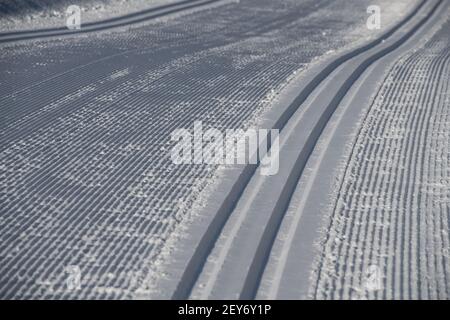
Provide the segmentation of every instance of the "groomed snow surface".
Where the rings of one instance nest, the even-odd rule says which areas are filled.
[[[352,148],[330,217],[322,244],[322,253],[316,265],[311,297],[315,299],[450,299],[450,236],[449,232],[450,204],[450,21],[444,25],[424,47],[408,54],[397,61],[388,74],[361,126]]]
[[[67,18],[66,11],[70,5],[76,5],[80,7],[81,11],[81,24],[107,19],[141,11],[163,5],[178,2],[183,0],[13,0],[0,0],[0,32],[27,30],[32,30],[42,28],[61,27],[65,27]]]
[[[177,128],[192,128],[193,121],[202,121],[206,127],[234,129],[256,126],[290,79],[305,70],[312,62],[375,37],[405,16],[413,4],[408,0],[287,1],[259,0],[242,0],[180,16],[152,21],[147,24],[87,35],[0,45],[0,94],[0,178],[0,298],[123,299],[158,295],[157,279],[172,277],[161,265],[169,260],[177,242],[189,237],[189,227],[197,208],[214,199],[214,188],[227,174],[214,166],[202,165],[176,166],[170,160],[170,133]],[[447,291],[449,187],[448,155],[448,36],[448,26],[424,48],[399,62],[390,74],[386,83],[362,127],[329,224],[329,237],[324,242],[323,256],[317,266],[317,281],[312,294],[314,298],[358,298],[359,279],[369,263],[383,270],[385,290],[372,293],[369,297],[446,297]],[[366,7],[378,3],[386,13],[382,30],[371,31],[366,28]],[[78,266],[81,272],[80,290],[67,290],[67,266]],[[412,280],[416,275],[421,281],[417,286]]]

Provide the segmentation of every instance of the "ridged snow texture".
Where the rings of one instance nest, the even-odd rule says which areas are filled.
[[[402,58],[393,66],[363,122],[353,147],[326,234],[324,250],[317,268],[313,298],[325,299],[450,299],[450,259],[449,230],[450,208],[450,57],[450,23],[446,23],[443,28],[421,49]],[[378,268],[382,286],[377,290],[369,284],[370,265]]]
[[[57,40],[37,41],[8,45],[0,51],[1,71],[0,188],[0,298],[129,298],[139,289],[146,291],[150,272],[167,239],[189,210],[216,169],[202,165],[176,166],[170,162],[170,133],[177,128],[191,128],[195,119],[215,128],[242,128],[262,110],[270,97],[285,84],[287,78],[301,69],[315,57],[365,37],[366,6],[374,1],[336,3],[330,0],[307,0],[303,1],[241,0],[239,4],[231,4],[132,29]],[[65,285],[66,275],[64,267],[76,264],[81,270],[81,290],[69,291]],[[362,36],[353,32],[362,29]],[[350,29],[354,37],[347,36]]]

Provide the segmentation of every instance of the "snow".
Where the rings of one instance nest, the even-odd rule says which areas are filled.
[[[64,0],[60,1],[36,0],[29,1],[21,0],[15,0],[13,6],[9,0],[2,0],[0,3],[0,11],[5,14],[0,17],[0,32],[26,30],[66,26],[66,10],[69,5],[78,5],[81,10],[81,24],[91,22],[108,19],[172,3],[178,2],[181,0]]]
[[[121,298],[165,295],[165,288],[159,286],[159,281],[173,276],[170,270],[173,255],[182,242],[189,238],[203,208],[215,199],[217,186],[227,178],[227,170],[216,166],[176,167],[168,161],[170,131],[178,127],[189,127],[194,120],[203,120],[212,126],[223,128],[244,128],[261,123],[290,81],[300,76],[315,58],[333,54],[371,36],[362,22],[368,1],[357,1],[358,14],[348,15],[350,8],[335,3],[321,7],[318,14],[302,2],[288,1],[281,6],[272,1],[251,0],[166,21],[85,37],[11,45],[0,53],[5,66],[1,87],[5,124],[0,131],[3,140],[1,154],[5,185],[0,194],[6,212],[4,224],[2,256],[7,257],[1,278],[6,284],[3,294],[8,297]],[[79,264],[85,282],[80,292],[65,292],[62,266]],[[266,29],[274,14],[286,16],[290,19],[275,29]],[[16,264],[29,266],[27,279],[16,280]],[[15,238],[24,231],[30,238]],[[396,21],[402,16],[400,12],[391,18]],[[348,30],[359,30],[347,38]],[[298,9],[299,16],[288,15]],[[391,1],[379,0],[388,7]],[[338,19],[332,18],[331,13],[338,13]],[[46,291],[49,283],[53,284],[52,290]]]

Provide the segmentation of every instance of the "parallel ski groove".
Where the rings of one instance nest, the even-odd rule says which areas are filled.
[[[229,216],[229,210],[225,209],[227,213],[223,212],[219,214],[224,218],[218,217],[217,220],[223,220],[218,227],[212,227],[202,239],[203,243],[199,245],[199,251],[194,253],[184,274],[172,298],[184,298],[188,297],[198,277],[212,247],[212,244],[206,245],[204,242],[212,243],[216,241],[221,231]],[[273,225],[266,226],[268,232],[264,234],[258,249],[249,271],[242,291],[240,295],[241,300],[251,298],[256,294],[255,281],[259,281],[264,269],[264,263],[258,260],[264,255],[260,251],[265,249],[266,245],[270,246],[270,238],[275,238],[270,235],[273,229],[277,229],[277,218],[276,221],[269,220]],[[441,2],[437,2],[429,15],[419,22],[413,29],[408,32],[407,36],[398,41],[395,45],[400,45],[409,36],[421,25],[426,21],[432,13],[436,10]],[[355,50],[355,54],[349,54],[346,58],[342,58],[340,62],[343,63],[355,55],[369,49],[378,43],[374,42],[363,49]],[[397,27],[392,30],[392,33],[414,16],[419,10],[425,2],[422,2],[413,13],[400,23]],[[385,50],[374,55],[374,60],[391,51],[393,47]],[[345,83],[339,93],[335,100],[339,100],[342,93],[347,89],[348,83]],[[350,76],[354,78],[364,69],[362,65]],[[276,128],[282,129],[288,118],[279,120],[280,124]],[[244,186],[248,184],[248,180],[242,181]],[[215,220],[211,225],[216,225]],[[364,63],[369,64],[366,60]],[[321,130],[319,127],[317,130]]]
[[[40,39],[48,37],[63,36],[69,36],[84,33],[98,31],[125,26],[164,16],[170,14],[207,5],[218,1],[220,0],[185,0],[174,3],[163,5],[140,12],[130,14],[97,22],[85,23],[82,29],[78,30],[69,30],[63,27],[59,28],[53,28],[33,30],[19,31],[0,33],[0,43],[34,39]]]
[[[25,90],[4,98],[12,108],[34,108],[27,118],[11,123],[1,132],[7,147],[1,154],[3,179],[1,183],[2,225],[15,228],[2,230],[1,254],[5,256],[12,254],[0,267],[1,297],[118,298],[131,295],[136,288],[126,282],[133,280],[121,275],[123,271],[147,273],[148,269],[134,270],[143,264],[143,256],[149,261],[160,251],[159,241],[167,236],[173,225],[183,218],[183,209],[193,203],[192,189],[185,188],[184,183],[195,189],[203,188],[195,182],[211,174],[207,166],[168,168],[167,137],[158,135],[162,128],[166,134],[179,127],[191,127],[193,120],[207,120],[209,125],[221,128],[236,128],[252,118],[271,88],[283,85],[283,81],[321,51],[306,52],[302,41],[286,43],[273,41],[268,34],[264,34],[270,41],[253,44],[239,43],[234,48],[230,43],[214,42],[219,45],[215,53],[205,49],[200,58],[177,64],[161,63],[154,69],[140,70],[85,96],[79,97],[72,104],[64,100],[56,105],[64,121],[51,124],[43,120],[45,105],[32,102],[45,96],[50,102],[74,93],[73,88],[83,84],[87,87],[108,77],[96,77],[94,73],[83,79],[87,66],[53,79],[57,89],[64,88],[68,92],[54,95],[44,79],[42,91]],[[89,266],[82,271],[106,286],[100,290],[86,290],[81,293],[45,290],[47,284],[41,282],[62,283],[66,274],[59,268],[69,263],[78,263]],[[256,53],[265,51],[268,44],[276,48],[266,57],[246,62],[237,69],[227,59],[240,45],[252,49]],[[257,30],[256,38],[276,27],[280,33],[286,25],[291,33],[299,20],[293,12],[287,20],[269,20],[271,28],[264,26]],[[147,168],[167,171],[163,178],[148,184],[152,174]],[[117,93],[120,98],[112,103],[100,99],[110,93]],[[137,90],[123,92],[120,84],[137,84]],[[175,195],[184,201],[181,209],[174,203]],[[214,53],[225,60],[209,60],[209,53]],[[230,66],[226,71],[217,69],[218,64]],[[102,263],[88,264],[89,256]],[[68,112],[77,103],[87,105]],[[151,78],[143,77],[142,82],[139,76],[149,71]],[[162,208],[158,217],[152,208]],[[28,241],[17,241],[24,234]],[[53,225],[52,215],[60,222]],[[13,171],[5,175],[3,167]],[[207,114],[206,111],[216,112],[218,116]],[[218,71],[225,77],[216,79]],[[321,1],[322,6],[328,5],[329,1]],[[92,244],[92,239],[97,240],[100,244]],[[127,219],[123,219],[123,212],[127,212]],[[165,158],[157,152],[166,152]],[[316,36],[313,43],[321,41]],[[42,217],[42,212],[52,213]],[[17,243],[26,245],[20,248]]]

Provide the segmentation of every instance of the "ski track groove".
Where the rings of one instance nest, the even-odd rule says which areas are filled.
[[[358,229],[358,233],[357,235],[359,238],[359,235],[360,231]]]
[[[12,108],[1,108],[7,124],[1,127],[0,199],[2,203],[0,256],[5,260],[0,267],[0,295],[4,298],[121,298],[132,295],[137,286],[132,284],[134,272],[140,279],[149,272],[149,262],[159,254],[162,241],[168,238],[175,224],[182,220],[189,207],[215,169],[204,165],[176,167],[168,164],[170,131],[182,127],[190,128],[194,120],[206,120],[210,126],[222,129],[244,127],[264,107],[270,91],[285,86],[284,80],[327,49],[335,49],[345,45],[345,40],[332,43],[326,48],[320,47],[320,29],[308,39],[286,43],[288,36],[275,39],[274,34],[293,33],[312,11],[305,10],[303,18],[292,13],[282,19],[271,18],[240,41],[212,41],[194,53],[195,58],[184,55],[176,61],[170,58],[148,66],[143,62],[148,55],[155,54],[150,47],[119,53],[75,67],[69,71],[42,80],[36,85],[8,93],[0,100]],[[87,283],[82,292],[68,292],[58,285],[66,279],[62,267],[71,264],[81,265],[83,276]],[[132,52],[139,52],[141,69],[134,68],[123,76],[111,80],[111,76],[128,68],[125,61],[118,68],[116,63]],[[89,71],[91,64],[104,64],[104,75]],[[127,37],[117,37],[119,48],[137,40]],[[158,32],[159,44],[172,42],[163,31]],[[235,53],[248,60],[237,62],[229,58]],[[325,0],[318,3],[318,8],[327,7],[331,1]],[[262,55],[267,44],[272,47],[270,54]],[[254,54],[250,57],[240,51],[240,46]],[[83,51],[96,40],[87,39]],[[121,97],[113,102],[106,99],[110,95]],[[249,41],[264,35],[266,39],[254,42]],[[145,32],[141,30],[132,35],[137,38]],[[166,173],[154,179],[155,172]],[[188,24],[182,31],[193,27]],[[211,28],[210,35],[218,29]],[[41,85],[45,90],[36,91]],[[217,79],[218,72],[224,77]]]
[[[85,23],[83,24],[83,28],[75,31],[69,30],[65,27],[59,27],[40,29],[13,31],[0,33],[0,43],[8,43],[26,40],[26,41],[54,37],[75,36],[96,31],[108,30],[121,27],[130,27],[131,25],[166,16],[173,13],[187,11],[194,8],[203,7],[220,1],[218,0],[185,0],[177,2],[171,3],[143,10],[139,12],[130,13],[126,15],[115,17],[103,20]],[[159,10],[168,10],[164,12],[157,13]]]
[[[47,148],[64,155],[46,164],[33,163],[21,173],[5,180],[1,200],[7,205],[2,209],[15,214],[2,215],[2,224],[19,226],[19,232],[7,232],[2,234],[9,240],[15,240],[23,234],[33,239],[32,243],[21,250],[21,254],[2,265],[2,296],[39,297],[74,297],[78,295],[43,290],[42,286],[36,285],[25,287],[28,277],[36,273],[40,275],[39,280],[58,283],[64,279],[64,273],[60,271],[55,278],[54,271],[67,260],[63,247],[76,247],[79,253],[69,260],[78,261],[86,252],[99,258],[103,263],[82,271],[92,278],[98,277],[111,290],[93,291],[84,297],[91,298],[120,297],[122,293],[113,289],[119,287],[127,287],[123,284],[130,279],[113,275],[114,280],[106,279],[102,276],[114,271],[110,266],[124,260],[137,262],[136,251],[150,258],[156,246],[150,246],[146,243],[122,256],[108,256],[120,246],[126,248],[133,243],[133,236],[124,241],[116,241],[117,235],[112,233],[103,239],[101,229],[118,219],[114,212],[126,211],[132,213],[141,208],[164,207],[172,202],[171,194],[189,195],[188,190],[176,191],[176,185],[156,193],[150,199],[139,197],[118,199],[129,188],[138,186],[139,176],[146,174],[145,163],[156,161],[156,167],[162,167],[166,160],[155,155],[148,159],[144,145],[164,145],[163,141],[152,141],[151,136],[158,128],[147,129],[144,125],[124,133],[124,129],[139,120],[143,123],[153,117],[134,117],[150,103],[162,108],[179,103],[177,97],[169,99],[162,94],[153,94],[151,102],[147,99],[148,93],[161,87],[144,83],[148,86],[141,94],[124,95],[119,103],[129,106],[126,110],[119,110],[116,105],[105,102],[94,109],[93,105],[64,114],[66,120],[49,127],[39,121],[41,106],[35,105],[38,114],[31,114],[27,121],[38,122],[21,141],[15,141],[16,136],[9,136],[11,145],[1,155],[7,167],[22,167],[27,159],[42,160],[42,145],[54,140]],[[212,96],[221,104],[230,104],[239,109],[241,119],[236,119],[230,110],[222,117],[220,127],[237,127],[252,115],[254,107],[267,93],[268,85],[280,83],[301,66],[305,60],[304,52],[298,52],[298,48],[304,45],[303,40],[291,45],[277,48],[273,55],[248,63],[238,72],[233,66],[223,83],[227,83],[232,94],[225,97],[217,89],[205,91],[205,83],[201,79],[214,77],[214,62],[210,62],[213,68],[199,68],[195,74],[185,74],[187,66],[168,74],[172,79],[163,81],[164,88],[172,86],[172,93],[181,90],[177,79],[199,79],[196,84],[189,83],[189,92],[197,97],[189,104],[202,106]],[[92,97],[104,96],[116,89],[120,90],[120,84],[127,84],[128,79],[137,75],[132,73],[94,92],[78,97],[74,91],[77,103],[85,103]],[[100,164],[112,164],[126,153],[137,154],[119,163],[120,170],[113,176],[109,175],[107,166],[101,166],[92,171],[96,165],[91,163],[99,156],[96,141],[101,141],[105,153]],[[200,118],[203,110],[199,108],[192,113],[187,112],[176,125],[166,113],[162,118],[162,125],[168,130],[183,126],[190,127],[193,119]],[[168,211],[155,222],[140,228],[140,234],[158,234],[162,238],[172,225],[158,222],[172,216],[173,212]],[[194,171],[191,167],[169,173],[164,180],[169,184],[179,175],[187,177],[201,177],[208,173],[201,167]],[[95,122],[103,117],[105,108],[111,111],[108,115],[117,125],[117,118],[123,117],[119,126],[108,130],[108,135],[104,138],[105,130]],[[61,211],[63,207],[72,208],[57,218],[63,223],[48,226],[50,218],[41,217],[42,210]],[[120,230],[136,230],[140,219],[120,220],[114,227]],[[80,244],[80,234],[104,241],[108,244],[93,251],[90,241]],[[123,68],[116,68],[105,73],[105,78],[90,77],[84,84],[88,88]],[[76,173],[75,184],[60,178],[59,172],[73,173],[75,168],[85,168]],[[9,241],[1,246],[2,252],[14,252],[17,241]],[[128,143],[118,150],[111,150],[110,143],[117,140]],[[24,90],[21,94],[29,94],[34,98],[50,93]],[[73,102],[64,100],[68,94],[64,94],[55,106],[70,106]],[[27,170],[36,165],[41,167],[43,171],[33,170],[27,176]],[[60,81],[70,92],[73,83]],[[5,287],[4,279],[18,279]],[[247,89],[245,96],[238,91],[244,84]],[[42,246],[42,239],[48,239],[52,244]],[[98,213],[92,216],[86,216],[88,209]],[[99,189],[99,184],[108,186],[102,190],[89,190],[90,188]],[[250,66],[254,66],[251,77],[245,76],[249,71]],[[217,88],[221,88],[220,81],[214,79]],[[22,106],[31,106],[25,98]],[[74,157],[83,150],[83,158]],[[310,52],[306,56],[312,57],[318,53]],[[25,125],[31,122],[21,122],[13,125]],[[255,48],[258,53],[260,44],[256,43]],[[82,74],[84,67],[76,71]],[[55,97],[47,96],[49,102]],[[268,27],[260,32],[270,31]],[[28,221],[25,225],[20,226],[23,221]],[[34,196],[23,197],[26,193]],[[91,223],[96,223],[92,231]],[[31,227],[37,230],[30,233]],[[53,262],[48,264],[49,256]],[[153,109],[156,115],[159,109]],[[105,176],[110,178],[97,180]],[[83,202],[82,206],[74,205]],[[13,169],[17,173],[22,171]]]

